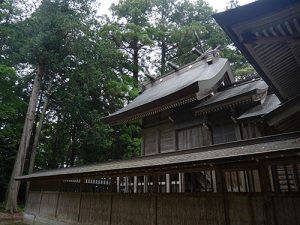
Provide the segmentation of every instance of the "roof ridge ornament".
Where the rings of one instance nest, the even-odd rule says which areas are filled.
[[[166,65],[170,67],[176,71],[178,71],[179,67],[178,65],[172,62],[168,61],[167,60]]]
[[[220,45],[217,46],[217,47],[210,51],[209,50],[207,54],[207,58],[206,60],[209,66],[210,65],[213,63],[213,58],[219,56],[219,54],[218,50],[220,47]]]
[[[149,78],[151,82],[155,81],[156,79],[156,77],[152,76],[149,71],[147,67],[144,67],[144,75],[148,78]]]
[[[219,56],[219,54],[218,50],[220,47],[220,46],[219,44],[216,48],[212,49],[211,47],[204,52],[203,53],[198,49],[195,47],[192,48],[191,52],[199,56],[197,59],[198,60],[206,59],[206,60],[209,65],[213,63],[213,57],[215,57]]]

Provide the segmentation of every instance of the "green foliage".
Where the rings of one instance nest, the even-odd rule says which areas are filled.
[[[43,48],[48,45],[42,42],[38,45],[43,46],[41,54],[50,54],[57,55],[55,60],[48,60],[48,68],[47,72],[53,80],[54,86],[50,97],[50,101],[46,123],[42,132],[41,140],[37,160],[37,168],[54,168],[102,161],[111,158],[111,147],[114,141],[112,134],[113,130],[103,123],[101,119],[104,116],[115,111],[120,108],[134,96],[137,91],[133,84],[133,78],[122,72],[122,70],[125,60],[123,53],[119,51],[118,46],[107,38],[105,28],[98,25],[96,21],[85,18],[77,18],[77,15],[67,14],[71,16],[69,21],[68,17],[64,20],[65,13],[57,15],[57,11],[62,11],[66,5],[59,4],[54,7],[47,7],[47,14],[37,14],[38,19],[42,21],[44,16],[52,15],[59,18],[57,23],[62,20],[67,22],[67,27],[71,27],[76,33],[68,33],[66,40],[62,43],[58,43],[55,38],[58,33],[54,30],[47,31],[47,36],[54,36],[54,40],[45,43],[54,43],[51,52],[46,48]],[[77,19],[83,19],[86,23],[84,24]],[[46,29],[48,25],[44,24],[45,28],[38,28],[41,30]],[[62,23],[56,26],[63,27]],[[43,8],[47,6],[41,5],[40,8]]]
[[[139,156],[141,151],[140,127],[138,124],[131,123],[133,124],[128,124],[124,125],[116,126],[112,134],[115,138],[114,142],[113,143],[111,155],[111,159],[126,159],[134,157]]]
[[[24,15],[22,3],[17,7],[13,0],[8,0],[0,2],[0,45],[1,49],[0,64],[0,161],[5,163],[0,164],[0,182],[0,200],[3,198],[16,153],[24,119],[26,103],[32,88],[32,81],[39,63],[43,64],[45,69],[40,96],[40,106],[45,101],[47,85],[52,81],[52,90],[49,96],[49,103],[41,135],[36,162],[36,170],[79,165],[112,159],[129,158],[140,155],[140,123],[110,127],[102,122],[102,118],[122,107],[138,95],[138,80],[143,74],[143,67],[149,67],[159,75],[167,72],[166,61],[170,60],[180,65],[188,63],[197,58],[189,51],[195,46],[202,50],[221,45],[221,55],[230,59],[235,75],[241,77],[254,72],[243,56],[233,47],[220,28],[212,19],[213,9],[203,0],[192,1],[184,0],[121,0],[118,4],[111,7],[113,18],[100,21],[96,20],[96,16],[92,9],[93,0],[42,0],[40,5],[30,14]],[[38,107],[36,122],[42,107]],[[17,72],[17,76],[12,66]]]
[[[26,105],[20,97],[22,89],[19,85],[19,79],[16,75],[15,71],[11,68],[0,64],[0,163],[0,201],[4,200],[5,191],[9,181],[11,172],[13,165],[18,146],[18,141],[20,137],[24,120],[24,114],[26,109]]]
[[[129,64],[127,64],[127,68],[132,74],[137,82],[139,77],[139,69],[142,63],[143,54],[144,55],[148,53],[148,48],[152,45],[153,41],[151,38],[151,27],[150,23],[149,18],[151,11],[152,2],[147,0],[122,0],[116,5],[113,4],[111,8],[114,15],[113,22],[108,24],[109,36],[116,44],[119,48],[125,52],[129,57]]]
[[[229,46],[229,47],[221,49],[221,56],[225,58],[228,58],[231,64],[231,68],[233,71],[234,75],[235,75],[237,80],[241,80],[248,75],[254,74],[255,72],[254,68],[250,65],[246,59],[241,53],[240,51],[233,46]]]
[[[25,209],[25,205],[23,204],[19,204],[17,208],[16,212],[21,213],[23,213]],[[3,201],[4,202],[0,202],[0,212],[8,213],[7,212],[5,208],[6,203]],[[19,223],[16,223],[16,224],[12,222],[10,225],[23,225]]]

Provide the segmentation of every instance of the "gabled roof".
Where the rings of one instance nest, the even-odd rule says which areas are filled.
[[[217,163],[221,161],[229,163],[230,158],[232,161],[237,160],[248,159],[252,157],[262,157],[266,154],[275,154],[277,153],[281,155],[293,151],[299,151],[300,143],[298,140],[299,132],[295,132],[295,133],[258,138],[254,140],[246,140],[229,143],[203,147],[184,151],[161,154],[153,156],[146,156],[133,159],[91,165],[46,171],[39,172],[14,178],[20,180],[28,180],[36,178],[50,177],[63,177],[82,174],[90,175],[97,174],[117,174],[128,173],[131,171],[141,171],[142,167],[144,172],[147,169],[159,169],[163,167],[169,167],[194,163]]]
[[[263,103],[256,106],[255,106],[244,113],[239,117],[237,118],[240,120],[251,118],[264,116],[265,115],[280,107],[280,101],[275,94],[272,94],[267,96]]]
[[[215,111],[222,108],[229,107],[235,104],[239,104],[243,102],[247,102],[260,101],[262,97],[264,97],[268,88],[267,84],[261,80],[253,80],[251,81],[245,82],[234,85],[227,88],[218,92],[211,97],[206,101],[204,101],[198,105],[193,108],[196,113],[208,112]]]
[[[196,61],[182,68],[156,80],[146,86],[146,90],[125,107],[103,119],[110,124],[117,124],[141,118],[150,115],[191,102],[206,97],[220,85],[224,79],[226,74],[230,82],[233,82],[233,78],[228,60],[223,58],[214,58],[213,62],[210,66],[205,60]]]
[[[270,113],[265,115],[264,118],[267,122],[269,126],[273,126],[286,127],[293,130],[295,129],[297,130],[299,129],[300,117],[300,95],[296,97],[286,102],[285,102],[275,109],[270,112]]]
[[[300,94],[300,38],[300,4],[299,0],[284,0],[280,1],[266,0],[261,0],[228,11],[217,14],[213,16],[223,29],[229,36],[235,44],[275,93],[281,100],[285,101],[293,98]]]

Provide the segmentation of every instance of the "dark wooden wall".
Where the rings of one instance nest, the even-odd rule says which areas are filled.
[[[264,163],[236,164],[214,167],[216,181],[213,189],[204,189],[200,192],[168,193],[116,193],[113,189],[109,192],[105,189],[100,189],[104,192],[89,192],[79,191],[75,188],[70,192],[30,190],[25,213],[32,215],[36,225],[40,220],[50,224],[55,224],[59,221],[65,224],[75,224],[124,225],[237,225],[300,225],[300,183],[300,166],[299,159],[293,159],[293,163],[282,159],[278,162]],[[210,171],[206,169],[200,171]]]
[[[272,195],[237,193],[229,193],[224,196],[218,193],[201,194],[197,193],[183,194],[141,194],[137,195],[125,194],[121,195],[117,194],[83,194],[77,193],[73,194],[67,193],[43,193],[41,204],[32,204],[32,202],[40,199],[40,194],[30,192],[26,209],[26,213],[35,215],[49,220],[49,222],[58,220],[66,222],[70,224],[78,223],[83,224],[116,225],[204,225],[218,225],[222,224],[231,225],[299,225],[300,221],[300,195],[284,195],[280,196]]]
[[[176,122],[166,121],[160,124],[156,124],[150,127],[144,128],[142,130],[142,155],[150,155],[174,151],[183,150],[216,144],[224,143],[260,137],[265,135],[263,123],[258,121],[254,121],[239,123],[235,123],[231,119],[225,118],[223,119],[219,118],[218,121],[223,121],[223,123],[215,124],[212,120],[212,122],[200,120],[196,118],[185,123],[177,124]]]

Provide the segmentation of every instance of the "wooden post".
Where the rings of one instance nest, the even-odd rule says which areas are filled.
[[[171,178],[170,174],[166,174],[165,177],[166,192],[166,193],[170,193],[171,191],[171,179],[169,178]]]
[[[56,206],[55,213],[55,218],[57,218],[58,209],[60,197],[61,192],[62,188],[62,180],[60,180],[59,185],[58,194]]]
[[[80,218],[81,206],[82,201],[82,197],[83,183],[83,179],[81,176],[80,181],[80,197],[78,211],[77,221],[79,222]]]
[[[268,171],[268,166],[262,162],[260,162],[259,172],[260,172],[262,194],[264,202],[264,208],[266,216],[265,221],[266,219],[266,224],[271,225],[277,225],[276,215],[274,213],[274,206],[272,196],[269,194],[271,190],[271,186]]]
[[[141,156],[145,156],[145,135],[143,130],[141,130]]]
[[[43,190],[41,190],[41,195],[40,199],[39,206],[38,214],[40,214],[41,203],[43,195]]]
[[[109,225],[111,225],[112,217],[112,209],[113,205],[112,207],[113,201],[113,191],[111,191],[110,194],[110,202],[109,217]],[[116,178],[111,178],[114,179]]]
[[[160,130],[157,129],[156,132],[156,153],[160,153]]]
[[[155,200],[155,215],[154,213],[155,219],[155,225],[159,224],[158,223],[158,209],[157,205],[158,191],[158,176],[153,175],[153,185]]]
[[[138,184],[137,180],[137,176],[134,176],[134,193],[137,193],[137,188],[138,190],[137,186]]]
[[[224,211],[224,215],[225,223],[226,225],[230,225],[229,215],[228,208],[228,201],[226,187],[225,182],[226,182],[224,178],[222,168],[220,167],[216,167],[215,172],[216,170],[216,186],[217,192],[221,193],[222,195],[223,205]]]

